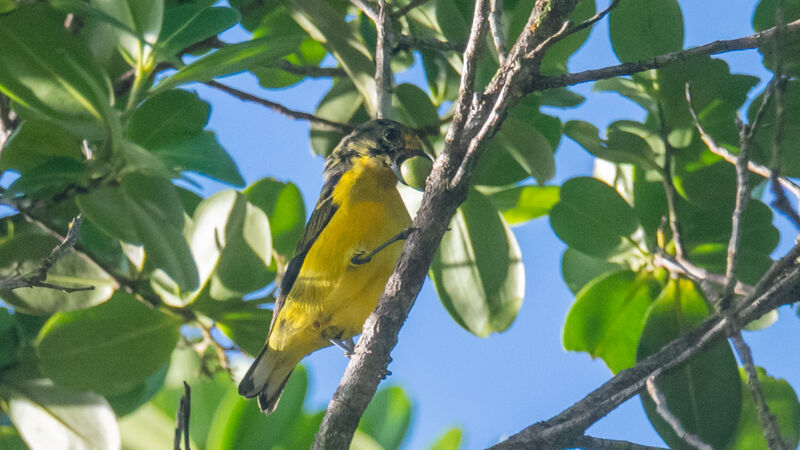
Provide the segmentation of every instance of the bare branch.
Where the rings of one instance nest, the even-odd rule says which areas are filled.
[[[376,24],[380,22],[381,20],[379,16],[379,12],[374,9],[366,0],[350,0],[351,5],[352,4],[361,10]]]
[[[690,113],[701,138],[711,152],[721,157],[729,163],[735,165],[737,160],[736,156],[725,148],[718,144],[714,138],[707,133],[700,123],[699,119],[692,105],[689,86],[687,83],[686,88],[686,97]],[[773,172],[765,166],[754,162],[751,159],[748,163],[748,169],[753,173],[769,179],[773,178]],[[776,179],[782,186],[789,190],[800,199],[800,186],[793,181],[785,177],[781,176]],[[768,89],[762,101],[762,104],[755,118],[757,119],[762,116],[761,112],[770,101],[772,89]],[[752,126],[758,123],[755,121],[750,127],[752,133],[757,127]]]
[[[744,340],[740,332],[737,332],[730,338],[744,367],[747,380],[747,385],[752,395],[769,450],[787,450],[785,442],[781,436],[779,427],[775,416],[771,413],[763,392],[754,363],[751,350]]]
[[[408,4],[404,7],[396,11],[391,14],[392,19],[396,19],[401,17],[408,13],[408,12],[426,2],[428,0],[413,0]]]
[[[280,60],[275,63],[276,67],[292,74],[312,78],[325,78],[342,77],[346,76],[346,72],[342,69],[338,67],[322,67],[311,65],[296,65],[284,60]]]
[[[507,52],[506,41],[502,29],[502,20],[503,0],[490,0],[490,7],[489,22],[492,39],[498,56],[499,64],[504,66],[507,56]]]
[[[592,25],[604,17],[619,4],[621,0],[613,0],[609,6],[605,9],[597,13],[591,17],[585,20],[581,23],[573,26],[567,31],[567,35],[570,35],[582,30]]]
[[[391,20],[389,16],[389,7],[386,3],[386,0],[378,0],[378,16],[375,22],[377,31],[376,50],[376,55],[375,59],[376,65],[375,80],[376,90],[377,118],[388,118],[391,114],[392,92],[392,73],[390,63],[390,51],[392,47],[393,33]]]
[[[395,39],[398,47],[402,47],[420,49],[430,49],[440,51],[452,51],[463,52],[465,47],[465,43],[453,42],[446,42],[433,39],[428,39],[418,38],[402,34],[397,34]]]
[[[56,262],[67,253],[73,250],[77,242],[79,228],[82,221],[81,215],[77,215],[70,223],[67,234],[64,238],[51,252],[42,262],[38,268],[26,274],[17,276],[11,276],[0,280],[0,290],[11,290],[21,288],[27,288],[38,287],[62,291],[67,293],[94,290],[94,286],[68,287],[45,282],[49,271]]]
[[[628,369],[622,371],[578,402],[550,419],[530,426],[492,448],[497,449],[512,449],[535,448],[541,443],[569,443],[572,436],[581,433],[591,425],[640,391],[645,386],[647,378],[660,375],[674,369],[695,354],[724,339],[731,333],[768,312],[784,304],[794,303],[800,293],[800,267],[791,267],[788,271],[781,273],[774,282],[769,285],[762,294],[749,296],[728,315],[716,314],[691,331],[670,342],[655,353]],[[736,318],[734,324],[730,317]]]
[[[576,73],[566,74],[557,77],[541,76],[536,76],[532,78],[530,85],[526,86],[526,90],[537,91],[568,86],[596,80],[611,78],[663,67],[672,63],[700,55],[708,55],[755,48],[762,46],[773,38],[775,33],[775,27],[743,38],[727,40],[720,40],[707,44],[658,56],[649,61],[641,61],[634,63],[628,63]],[[797,32],[800,28],[800,20],[796,20],[786,25],[785,29],[787,34]]]
[[[191,390],[188,384],[184,380],[184,395],[180,398],[179,405],[177,412],[175,433],[174,438],[174,450],[190,450],[190,436],[189,431],[190,423],[191,401]],[[183,449],[181,449],[181,440],[182,436],[184,445]]]
[[[305,120],[323,129],[334,131],[344,134],[346,134],[353,130],[353,127],[347,124],[332,121],[307,113],[292,110],[280,104],[256,96],[212,80],[204,83],[205,84],[227,93],[242,100],[249,101],[262,105],[288,117],[298,120]]]
[[[585,435],[575,438],[569,446],[570,447],[574,447],[595,450],[666,450],[665,448],[659,447],[648,446],[626,441],[598,438]]]
[[[655,384],[655,376],[649,376],[646,381],[646,391],[655,404],[657,413],[664,421],[668,423],[677,436],[684,440],[688,444],[699,450],[713,450],[711,446],[702,441],[699,437],[686,431],[681,424],[679,419],[671,413],[666,404],[666,399]]]
[[[685,258],[677,258],[673,259],[661,252],[654,255],[654,265],[665,268],[670,272],[679,275],[683,275],[699,284],[706,282],[711,283],[721,288],[725,286],[727,281],[724,275],[716,274],[694,264]],[[734,293],[738,295],[752,295],[756,290],[753,286],[737,281],[734,288]]]

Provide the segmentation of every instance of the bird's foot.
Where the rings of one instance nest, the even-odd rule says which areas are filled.
[[[347,339],[330,339],[331,343],[343,350],[345,358],[346,356],[349,360],[353,354],[355,349],[355,344],[352,338]]]

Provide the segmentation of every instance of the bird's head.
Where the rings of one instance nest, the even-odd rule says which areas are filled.
[[[402,124],[392,120],[380,119],[367,122],[359,126],[352,132],[341,140],[326,162],[326,173],[330,174],[346,170],[351,167],[355,159],[365,157],[374,158],[393,170],[395,174],[401,182],[406,183],[401,174],[400,168],[405,160],[415,157],[430,159],[423,150],[422,143],[414,131]]]

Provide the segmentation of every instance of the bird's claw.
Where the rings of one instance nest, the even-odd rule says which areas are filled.
[[[370,261],[372,257],[371,255],[364,256],[367,252],[362,250],[357,250],[350,259],[350,263],[354,265],[361,265],[366,263]]]

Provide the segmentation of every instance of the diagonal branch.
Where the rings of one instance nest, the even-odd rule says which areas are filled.
[[[264,106],[293,119],[300,120],[305,120],[323,129],[334,131],[344,134],[346,134],[353,130],[353,127],[347,124],[328,120],[311,114],[297,111],[288,108],[278,103],[273,102],[212,80],[204,83],[207,85],[227,93],[242,100],[253,102]]]
[[[384,0],[379,0],[377,18],[375,25],[377,30],[376,47],[376,56],[375,60],[376,64],[375,80],[376,90],[377,118],[381,119],[390,117],[391,113],[392,93],[392,74],[390,62],[390,57],[392,46],[393,36],[392,23],[389,14],[389,7]]]
[[[709,55],[741,50],[757,48],[771,41],[774,37],[776,28],[774,27],[746,37],[728,40],[721,40],[684,50],[669,53],[657,56],[651,60],[628,63],[575,73],[570,73],[555,77],[545,76],[535,76],[525,90],[536,91],[564,87],[587,82],[627,75],[648,70],[664,67],[672,63],[700,55]],[[784,30],[785,34],[797,33],[800,28],[800,20],[796,20],[785,25]]]

